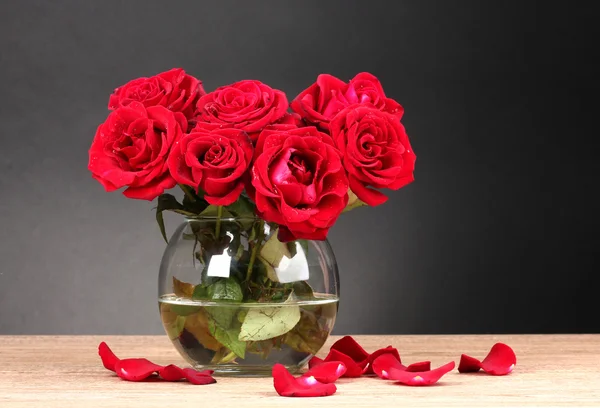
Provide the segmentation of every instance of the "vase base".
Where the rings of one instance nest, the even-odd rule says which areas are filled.
[[[247,365],[249,366],[230,364],[225,365],[200,365],[194,366],[195,369],[200,370],[213,370],[214,372],[213,376],[226,377],[272,377],[272,366],[262,365]],[[293,366],[285,366],[292,374],[297,375],[303,370],[303,366]]]

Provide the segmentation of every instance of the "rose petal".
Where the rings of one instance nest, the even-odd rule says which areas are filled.
[[[308,363],[309,369],[310,369],[324,363],[323,359],[315,356],[311,358]]]
[[[121,360],[116,356],[105,342],[101,342],[98,348],[99,355],[105,368],[114,372],[115,370],[115,364]]]
[[[185,377],[191,384],[198,385],[204,385],[209,384],[216,383],[216,379],[213,378],[212,375],[214,371],[212,370],[205,370],[199,371],[189,368],[184,368],[183,371]]]
[[[323,361],[326,362],[338,362],[343,363],[346,367],[346,371],[343,375],[343,377],[353,378],[360,377],[364,373],[367,362],[366,358],[362,363],[358,363],[349,356],[337,350],[332,349]]]
[[[177,366],[171,364],[163,367],[159,370],[159,374],[161,378],[167,381],[173,382],[178,381],[185,378],[185,376],[182,369]]]
[[[491,375],[505,375],[511,373],[516,364],[516,356],[511,347],[503,343],[496,343],[491,349],[487,356],[481,362],[475,358],[469,356],[465,354],[462,355],[458,369],[458,371],[462,373],[471,372],[476,372],[482,369],[487,373]]]
[[[402,369],[406,369],[401,363],[400,359],[394,355],[389,353],[387,354],[383,354],[374,359],[371,365],[372,367],[372,371],[380,378],[389,379],[389,373],[392,368]]]
[[[379,357],[383,355],[392,355],[397,361],[401,361],[399,353],[397,349],[391,346],[386,346],[388,347],[377,350],[369,355],[367,359],[367,365],[364,374],[374,374],[373,367],[373,362]]]
[[[421,362],[413,363],[406,367],[406,371],[413,372],[430,371],[431,369],[431,362],[429,361],[423,361]]]
[[[459,364],[458,370],[460,373],[477,372],[481,369],[481,362],[477,359],[469,356],[465,354],[462,354]]]
[[[411,372],[404,369],[390,368],[389,379],[398,381],[400,383],[412,386],[424,386],[433,384],[439,381],[442,376],[454,369],[456,363],[452,362],[446,364],[433,370],[417,372]]]
[[[385,379],[389,379],[389,373],[392,368],[399,370],[404,370],[410,372],[419,372],[428,371],[431,369],[431,365],[429,361],[426,361],[414,363],[408,366],[404,366],[401,362],[400,358],[394,354],[391,353],[381,354],[381,355],[374,359],[371,365],[374,373],[379,377]]]
[[[345,373],[347,369],[345,365],[340,362],[333,362],[323,362],[309,369],[301,378],[313,378],[317,381],[321,383],[333,383]]]
[[[142,381],[158,372],[160,377],[166,381],[178,381],[185,379],[192,384],[199,385],[214,383],[217,381],[212,377],[213,371],[209,370],[198,371],[191,368],[181,368],[175,365],[160,366],[144,358],[133,358],[120,360],[112,351],[105,342],[101,342],[98,349],[104,367],[115,372],[120,378],[130,381]]]
[[[361,362],[369,358],[369,353],[365,351],[363,347],[359,345],[353,337],[349,336],[345,336],[338,340],[331,346],[331,350],[337,350],[342,353],[352,358],[356,363]]]
[[[291,397],[309,397],[328,396],[334,394],[337,389],[335,384],[322,384],[312,377],[297,379],[291,375],[287,369],[281,364],[274,364],[272,371],[274,387],[276,391],[280,396]]]
[[[163,368],[162,366],[155,364],[144,358],[133,358],[129,359],[123,359],[115,363],[115,371],[119,377],[125,380],[137,382],[138,381],[142,381],[153,375]]]

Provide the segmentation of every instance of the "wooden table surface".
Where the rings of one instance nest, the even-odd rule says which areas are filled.
[[[151,382],[137,383],[123,381],[103,367],[97,354],[99,341],[106,341],[119,357],[146,357],[160,364],[185,364],[165,336],[0,336],[0,407],[4,408],[133,407],[255,407],[420,407],[517,407],[600,406],[600,335],[504,335],[434,336],[355,336],[368,352],[389,345],[398,347],[405,363],[429,359],[435,367],[453,360],[457,363],[462,352],[482,359],[496,341],[501,341],[513,346],[518,361],[514,372],[507,376],[497,377],[480,374],[459,374],[456,370],[446,375],[438,385],[426,387],[408,387],[375,378],[341,379],[337,381],[338,391],[334,396],[318,398],[282,398],[275,393],[271,378],[217,378],[217,384],[197,386],[186,383]]]

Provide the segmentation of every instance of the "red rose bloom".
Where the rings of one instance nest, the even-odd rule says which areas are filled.
[[[416,157],[410,145],[408,137],[403,126],[397,117],[366,105],[355,105],[345,109],[337,115],[330,124],[331,135],[342,154],[344,167],[348,173],[350,187],[359,199],[371,206],[382,204],[387,200],[386,196],[380,192],[366,187],[385,188],[396,190],[408,184],[414,180],[413,174]]]
[[[106,191],[112,191],[127,186],[123,194],[130,198],[152,200],[168,189],[174,187],[176,183],[169,173],[166,160],[172,146],[182,135],[182,129],[188,125],[184,114],[172,112],[161,106],[144,107],[140,102],[132,102],[127,106],[121,107],[110,113],[106,121],[99,126],[89,152],[89,163],[88,168],[96,179],[105,187]]]
[[[329,129],[329,124],[336,114],[348,106],[355,104],[367,104],[401,118],[404,111],[401,105],[394,100],[386,97],[381,84],[377,78],[368,72],[358,73],[348,84],[333,76],[326,74],[319,75],[316,82],[297,96],[291,103],[291,108],[309,123],[317,125],[324,129]]]
[[[247,134],[242,130],[231,128],[221,128],[217,125],[199,123],[190,134],[185,135],[173,148],[168,160],[169,168],[176,181],[204,191],[206,201],[214,205],[229,205],[236,201],[244,188],[244,182],[243,177],[252,161],[253,153],[252,144]]]
[[[146,107],[155,106],[163,106],[172,111],[183,113],[188,119],[193,116],[195,109],[195,105],[199,97],[205,94],[201,81],[185,73],[183,69],[179,68],[175,68],[170,70],[148,78],[144,77],[133,80],[120,87],[116,88],[114,92],[110,97],[108,107],[112,110],[122,106],[126,106],[135,101],[140,102]]]
[[[260,131],[267,126],[276,122],[283,118],[286,113],[288,106],[287,98],[284,92],[272,88],[256,80],[246,80],[222,87],[201,97],[197,104],[197,121],[218,124],[224,127],[231,127],[243,130],[255,141]]]
[[[256,204],[257,211],[262,218],[280,225],[279,239],[283,241],[298,239],[312,239],[321,240],[325,239],[328,231],[346,206],[348,199],[348,182],[338,150],[333,146],[329,136],[320,132],[314,127],[294,128],[290,124],[287,129],[280,127],[265,129],[260,133],[255,152],[255,160],[252,170],[252,187],[249,191]]]

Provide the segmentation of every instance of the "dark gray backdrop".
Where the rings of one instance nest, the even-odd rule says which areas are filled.
[[[87,152],[97,125],[105,119],[109,92],[130,79],[181,66],[202,80],[207,90],[242,79],[258,79],[287,92],[290,100],[323,71],[347,80],[362,70],[379,75],[389,96],[396,98],[406,109],[404,121],[418,157],[415,183],[390,195],[390,203],[376,209],[361,209],[343,216],[330,234],[341,272],[343,298],[336,333],[600,332],[600,319],[585,315],[597,310],[598,203],[588,193],[597,188],[597,153],[585,139],[596,135],[598,79],[594,56],[592,10],[568,5],[535,7],[535,2],[426,1],[78,1],[2,1],[0,9],[0,333],[160,333],[156,302],[157,269],[164,245],[153,219],[152,203],[129,200],[118,193],[107,194],[87,171]],[[178,219],[167,218],[171,232]]]

